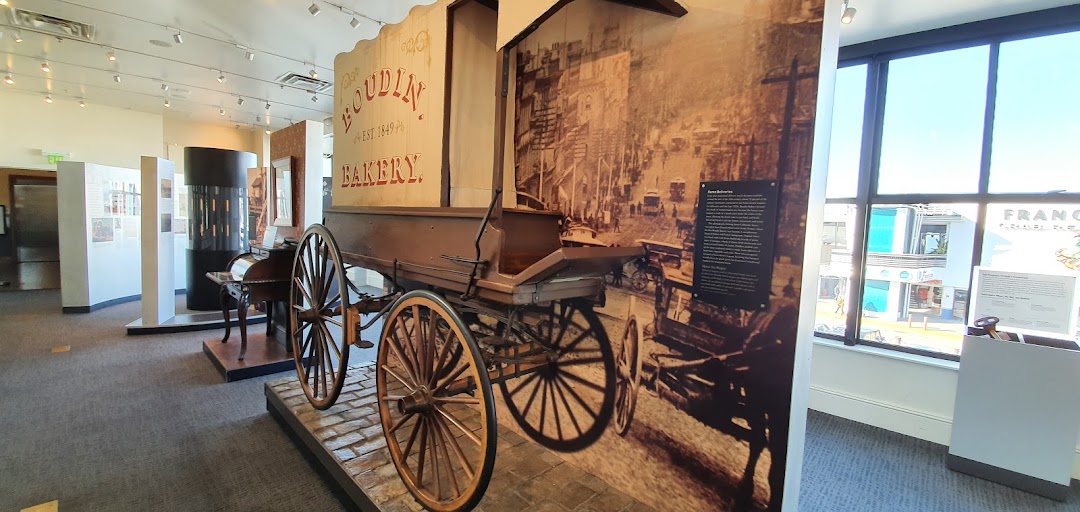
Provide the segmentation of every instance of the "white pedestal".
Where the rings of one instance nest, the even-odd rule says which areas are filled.
[[[1080,352],[1075,351],[966,335],[961,358],[951,438],[947,466],[952,469],[1055,499],[1064,500],[1068,491],[1080,424]]]

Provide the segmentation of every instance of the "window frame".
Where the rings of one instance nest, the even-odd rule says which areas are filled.
[[[1080,204],[1080,193],[989,193],[989,187],[1000,50],[1001,43],[1045,36],[1080,31],[1080,4],[1056,8],[949,27],[847,46],[840,49],[838,68],[867,64],[866,82],[856,197],[826,198],[826,204],[850,204],[855,206],[855,220],[848,232],[854,233],[851,254],[852,273],[847,286],[847,303],[852,305],[845,314],[845,334],[814,332],[817,337],[839,341],[849,346],[864,345],[940,359],[959,361],[957,355],[862,339],[859,335],[861,327],[870,214],[874,205],[893,204],[973,204],[977,208],[967,291],[969,295],[974,268],[982,262],[988,205],[996,203],[1039,203]],[[984,45],[989,45],[989,63],[977,192],[959,194],[931,193],[879,194],[878,187],[889,62],[893,60]],[[965,308],[965,325],[970,325],[971,308]]]

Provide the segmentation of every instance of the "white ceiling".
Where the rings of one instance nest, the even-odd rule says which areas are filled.
[[[290,71],[307,77],[313,63],[320,79],[333,82],[333,62],[337,53],[350,50],[358,40],[374,38],[381,26],[373,19],[393,24],[401,21],[412,6],[433,0],[316,0],[322,12],[316,17],[307,12],[312,0],[9,0],[9,8],[0,7],[0,73],[10,70],[17,90],[82,99],[89,105],[103,104],[194,120],[235,124],[265,124],[265,102],[270,101],[270,125],[274,130],[304,119],[321,121],[332,114],[332,88],[312,102],[312,93],[297,87],[280,87],[274,80]],[[66,39],[14,28],[14,7],[95,26],[93,41]],[[251,49],[255,56],[250,62],[237,44]],[[40,68],[46,57],[52,71],[46,75]],[[183,44],[176,44],[172,35],[180,28]],[[360,25],[355,29],[350,26],[354,9]],[[108,61],[106,51],[114,49],[117,61]],[[151,39],[170,43],[171,47],[153,45]],[[164,97],[169,96],[171,108],[164,108]],[[219,69],[228,79],[219,84]],[[120,73],[121,83],[114,82],[113,73]],[[161,89],[162,82],[170,86],[167,93]]]
[[[312,94],[303,88],[281,87],[274,81],[289,71],[306,76],[313,63],[320,79],[332,81],[335,54],[351,49],[358,40],[374,38],[381,22],[398,23],[415,4],[428,4],[435,0],[315,0],[323,12],[313,17],[308,11],[311,0],[9,0],[9,8],[0,8],[0,72],[10,70],[16,82],[14,88],[27,92],[85,99],[88,105],[103,104],[198,121],[265,125],[265,102],[271,102],[270,125],[274,130],[304,119],[321,121],[332,114],[332,89],[312,102]],[[845,45],[966,22],[1070,4],[1076,1],[1047,0],[849,0],[858,11],[853,24],[841,26],[841,44]],[[13,27],[13,7],[93,25],[96,32],[92,42],[64,39]],[[256,56],[249,62],[237,44],[251,49]],[[39,67],[46,58],[53,72],[44,74]],[[183,44],[172,41],[177,28],[183,33]],[[355,10],[359,25],[355,30],[349,25]],[[107,61],[106,51],[114,50],[118,60]],[[220,70],[228,79],[223,84],[216,81]],[[171,47],[152,45],[151,40],[167,42]],[[113,81],[115,71],[121,75],[120,84]],[[173,107],[163,107],[166,94]],[[167,93],[161,89],[162,82],[170,85]],[[15,43],[17,33],[24,41]]]
[[[842,46],[949,26],[1067,5],[1076,4],[1077,0],[849,0],[849,5],[858,10],[852,24],[841,25],[840,42]]]

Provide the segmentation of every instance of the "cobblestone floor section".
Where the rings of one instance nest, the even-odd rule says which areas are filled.
[[[390,459],[384,438],[375,399],[376,390],[374,365],[350,366],[340,397],[336,404],[326,411],[317,411],[309,404],[295,376],[270,382],[268,386],[353,479],[356,484],[382,511],[391,512],[424,510],[407,491]],[[602,480],[566,462],[556,454],[526,439],[506,428],[499,428],[496,461],[491,482],[483,499],[475,510],[482,512],[650,512],[654,509],[611,487]]]

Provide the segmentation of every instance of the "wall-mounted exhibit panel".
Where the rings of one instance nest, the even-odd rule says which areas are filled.
[[[136,299],[141,293],[141,237],[142,191],[140,171],[81,162],[59,162],[57,174],[59,223],[60,229],[61,291],[64,312],[84,312],[120,301]]]

